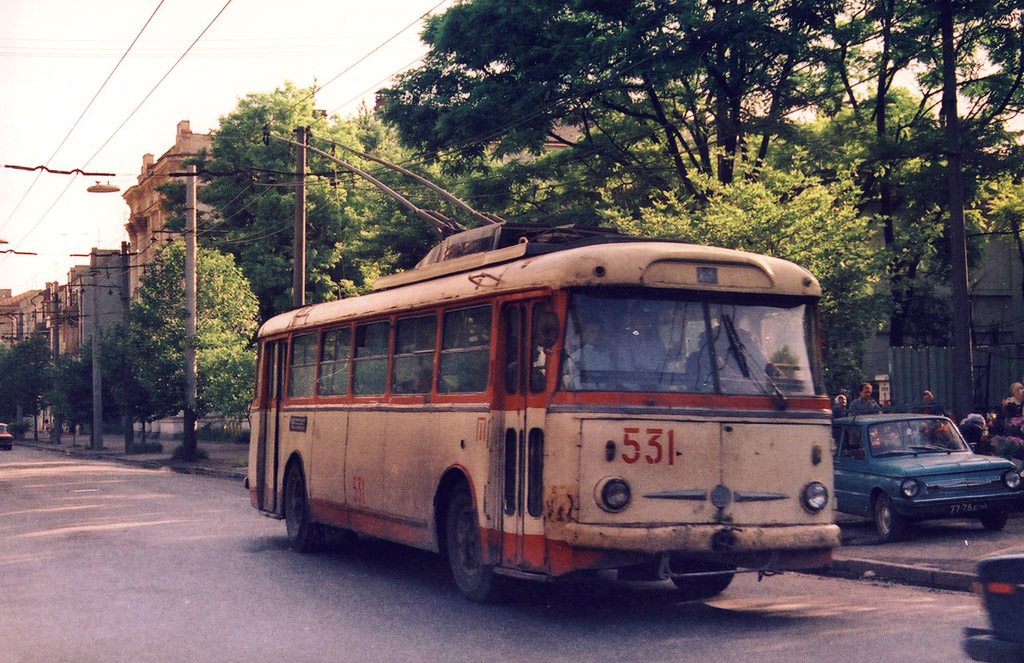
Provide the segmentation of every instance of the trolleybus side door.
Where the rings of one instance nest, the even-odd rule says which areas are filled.
[[[540,571],[545,568],[547,555],[542,518],[544,421],[547,356],[540,337],[544,312],[551,310],[544,299],[508,302],[502,309],[503,361],[504,374],[498,379],[503,392],[502,433],[502,507],[501,512],[502,566]]]
[[[265,344],[261,372],[260,387],[262,391],[260,399],[259,425],[256,454],[256,490],[259,510],[278,513],[279,497],[278,492],[280,467],[279,450],[279,438],[280,410],[284,372],[285,340],[276,340]]]

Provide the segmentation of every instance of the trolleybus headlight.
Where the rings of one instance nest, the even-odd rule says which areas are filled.
[[[602,480],[598,485],[598,496],[597,503],[603,509],[610,512],[617,512],[622,510],[627,507],[631,499],[631,490],[629,484],[622,478],[613,477]]]
[[[902,495],[908,498],[912,498],[916,496],[920,489],[918,482],[913,479],[905,479],[901,484],[901,491]]]
[[[827,488],[819,482],[811,482],[805,486],[802,492],[801,499],[803,506],[808,510],[812,512],[820,512],[828,503],[829,496]]]
[[[1007,470],[1003,475],[1002,479],[1004,484],[1008,489],[1015,490],[1020,489],[1022,480],[1021,475],[1015,470]]]

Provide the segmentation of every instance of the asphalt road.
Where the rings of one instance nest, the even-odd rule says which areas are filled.
[[[363,540],[351,548],[338,544],[319,555],[301,555],[287,550],[283,523],[258,516],[239,482],[66,458],[18,447],[12,452],[0,452],[0,663],[263,661],[759,661],[961,661],[961,627],[985,625],[978,601],[971,594],[921,589],[894,584],[788,574],[758,582],[755,575],[740,576],[723,596],[708,602],[679,603],[670,583],[619,583],[606,577],[582,583],[510,584],[501,603],[481,606],[459,598],[436,556],[379,541]]]

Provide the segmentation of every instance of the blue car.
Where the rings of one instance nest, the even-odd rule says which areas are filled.
[[[987,530],[1001,530],[1006,524],[1008,511],[1024,503],[1021,476],[1013,463],[1006,459],[973,454],[952,422],[945,417],[915,414],[877,414],[834,419],[833,432],[835,441],[834,486],[837,508],[840,512],[872,518],[882,541],[897,540],[905,536],[909,522],[928,519],[977,517]]]

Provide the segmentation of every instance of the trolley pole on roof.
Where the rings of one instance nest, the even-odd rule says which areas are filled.
[[[196,227],[197,223],[197,198],[196,165],[187,166],[186,188],[187,206],[185,218],[185,263],[184,270],[185,318],[184,359],[185,383],[183,421],[183,454],[185,460],[195,460],[197,451],[196,424],[197,378],[196,380],[197,280],[196,255],[197,251]]]
[[[294,223],[293,299],[293,308],[299,308],[305,306],[306,238],[306,197],[305,174],[307,158],[306,148],[308,140],[306,127],[299,126],[295,131],[297,135],[296,180],[295,212]]]

